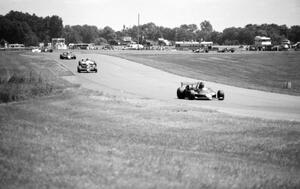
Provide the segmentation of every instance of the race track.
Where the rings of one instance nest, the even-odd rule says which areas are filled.
[[[243,116],[250,116],[268,119],[281,120],[300,121],[300,97],[259,91],[240,88],[206,81],[205,84],[215,90],[224,90],[225,94],[225,101],[200,101],[179,100],[176,96],[176,91],[182,81],[196,81],[193,79],[179,76],[146,66],[119,58],[98,54],[77,54],[77,60],[59,60],[59,53],[52,53],[47,55],[60,63],[64,68],[69,70],[74,73],[74,76],[66,77],[66,79],[72,82],[79,83],[84,87],[102,91],[106,90],[115,94],[115,95],[130,94],[144,98],[148,98],[160,100],[175,104],[180,104],[184,103],[193,106],[197,106],[211,109],[231,114]],[[93,59],[98,63],[98,73],[77,73],[77,68],[78,60],[87,57]]]

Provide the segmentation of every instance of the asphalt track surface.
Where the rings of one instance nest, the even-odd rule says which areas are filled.
[[[59,53],[52,53],[48,55],[61,64],[66,69],[71,71],[75,76],[64,77],[71,82],[78,83],[87,88],[112,93],[117,96],[132,95],[143,98],[155,99],[171,103],[179,106],[184,103],[185,105],[196,106],[211,109],[230,114],[241,116],[246,116],[277,120],[300,121],[300,96],[295,96],[266,92],[241,88],[205,81],[206,86],[210,87],[216,91],[220,89],[225,92],[225,101],[214,100],[210,101],[202,100],[195,100],[193,101],[177,99],[176,91],[182,81],[189,82],[198,81],[191,78],[182,77],[140,64],[119,58],[98,54],[77,54],[77,60],[59,60]],[[77,73],[78,60],[82,58],[90,58],[96,61],[98,65],[98,73]]]

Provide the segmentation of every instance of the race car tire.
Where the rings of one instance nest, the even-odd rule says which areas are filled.
[[[184,99],[185,98],[184,89],[185,88],[179,87],[177,90],[177,95],[178,99]]]
[[[190,100],[194,100],[195,98],[195,92],[192,90],[188,92],[188,99]]]
[[[223,91],[222,90],[218,90],[217,95],[218,100],[224,100],[225,99],[225,95]]]
[[[97,69],[95,69],[95,73],[97,73]]]
[[[80,73],[81,71],[77,66],[77,72]]]

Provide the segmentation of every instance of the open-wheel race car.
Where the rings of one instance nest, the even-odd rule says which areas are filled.
[[[71,52],[62,52],[64,53],[60,54],[60,59],[68,59],[68,60],[72,59],[76,59],[76,56]]]
[[[219,90],[216,92],[210,88],[204,86],[204,82],[181,82],[181,88],[180,86],[177,90],[177,96],[179,99],[183,99],[187,98],[190,100],[198,99],[199,100],[214,100],[212,99],[224,100],[225,96],[224,92],[221,90]]]
[[[48,52],[52,53],[53,51],[54,50],[50,47],[42,47],[41,50],[41,52]]]
[[[88,58],[84,59],[81,59],[78,63],[77,69],[78,73],[83,72],[81,71],[90,72],[96,72],[97,74],[97,63],[95,61]]]

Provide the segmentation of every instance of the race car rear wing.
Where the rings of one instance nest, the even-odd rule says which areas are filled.
[[[181,87],[189,85],[195,86],[194,85],[196,86],[200,83],[198,82],[181,82]]]

